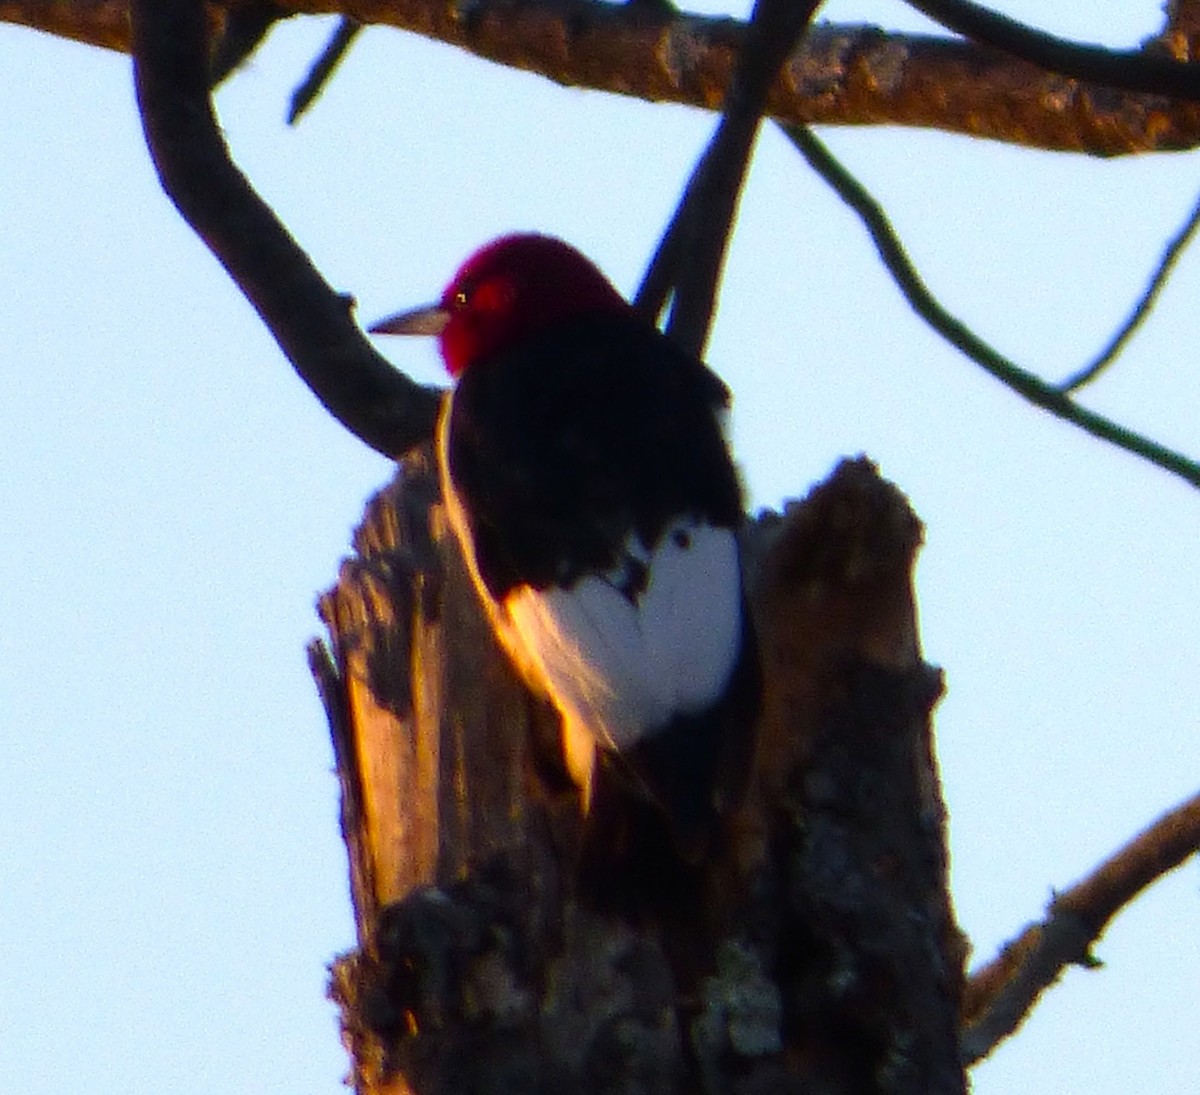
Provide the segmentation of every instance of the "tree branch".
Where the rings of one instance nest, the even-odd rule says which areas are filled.
[[[323,405],[356,436],[385,455],[397,456],[432,434],[439,396],[402,375],[371,347],[352,319],[353,300],[339,295],[323,280],[306,255],[233,164],[218,128],[208,90],[209,75],[204,10],[199,0],[133,0],[134,76],[146,137],[162,185],[185,219],[221,262],[265,322],[289,360]]]
[[[1128,342],[1144,323],[1183,253],[1200,227],[1200,201],[1199,199],[1184,224],[1168,244],[1143,293],[1127,318],[1100,353],[1091,361],[1060,383],[1059,390],[1070,395],[1095,380],[1120,354]]]
[[[271,0],[260,0],[230,10],[219,33],[210,41],[210,86],[216,88],[241,67],[257,50],[265,40],[276,23],[287,16],[287,12]]]
[[[1027,928],[1020,937],[1005,946],[998,957],[970,977],[964,997],[962,1043],[963,1062],[968,1065],[987,1055],[998,1043],[1016,1031],[1046,989],[1055,982],[1068,965],[1097,966],[1089,950],[1118,911],[1132,901],[1143,889],[1175,868],[1200,849],[1200,794],[1163,816],[1098,867],[1092,874],[1051,901],[1046,920]]]
[[[286,121],[293,126],[322,93],[329,80],[344,59],[352,44],[363,28],[361,23],[349,17],[342,19],[334,33],[302,82],[292,94]]]
[[[925,126],[1033,147],[1105,155],[1190,148],[1200,143],[1200,108],[1196,104],[1069,80],[992,49],[959,40],[887,32],[860,24],[815,26],[772,86],[766,112],[778,120],[809,124]],[[731,19],[706,18],[643,4],[605,4],[587,0],[474,0],[468,5],[428,0],[294,0],[287,7],[296,13],[349,15],[366,24],[386,24],[447,42],[501,64],[541,74],[561,84],[594,88],[641,98],[716,109],[723,100],[746,27]],[[0,20],[25,24],[112,48],[128,49],[127,0],[0,0]],[[219,22],[224,8],[209,10]]]
[[[785,132],[807,161],[830,185],[863,222],[883,262],[911,307],[930,327],[995,378],[1028,401],[1096,437],[1144,459],[1176,475],[1196,487],[1200,487],[1200,464],[1189,458],[1076,403],[1064,391],[1033,374],[994,349],[937,301],[911,262],[881,206],[812,133],[803,127],[783,126]]]
[[[821,0],[756,0],[749,31],[729,90],[724,112],[711,142],[695,168],[660,243],[635,304],[656,321],[669,291],[674,296],[666,332],[689,353],[700,357],[709,334],[722,269],[741,191],[770,88],[778,71],[807,28]]]
[[[130,23],[129,0],[72,0],[66,3],[57,3],[52,0],[0,0],[0,21],[26,26],[74,41],[122,52],[130,52]]]
[[[1012,54],[1048,71],[1122,90],[1169,96],[1194,102],[1200,99],[1200,65],[1177,61],[1163,54],[1156,55],[1141,51],[1120,51],[1098,46],[1087,46],[1040,31],[967,0],[907,0],[909,5],[945,27],[976,42]]]

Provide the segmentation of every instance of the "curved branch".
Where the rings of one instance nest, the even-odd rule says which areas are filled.
[[[1047,987],[1053,984],[1069,964],[1099,965],[1088,949],[1099,938],[1112,918],[1144,889],[1200,850],[1200,794],[1164,815],[1093,871],[1089,877],[1052,899],[1046,920],[1027,928],[1018,938],[1003,947],[999,956],[970,977],[964,997],[961,1045],[964,1063],[972,1063],[987,1055],[998,1043],[1016,1031]]]
[[[784,132],[809,163],[862,220],[886,268],[911,307],[934,330],[984,370],[1031,403],[1097,437],[1142,458],[1200,488],[1200,463],[1191,459],[1076,403],[1059,388],[1045,381],[1000,353],[944,308],[931,293],[910,260],[881,206],[810,131],[803,127],[783,126]]]
[[[1200,200],[1198,200],[1184,225],[1169,242],[1143,293],[1125,321],[1118,329],[1103,350],[1091,361],[1059,384],[1059,390],[1066,394],[1071,394],[1095,380],[1119,355],[1124,347],[1146,320],[1180,258],[1200,227]]]
[[[199,0],[134,0],[132,5],[135,82],[146,138],[163,187],[189,224],[214,253],[261,316],[294,367],[325,407],[355,435],[384,455],[397,456],[431,435],[440,397],[403,376],[371,347],[352,319],[353,300],[334,292],[233,163],[218,128],[209,95],[204,6]]]
[[[923,126],[1037,148],[1111,155],[1190,148],[1200,143],[1200,108],[1196,104],[1068,80],[1001,52],[960,40],[887,32],[871,26],[826,24],[813,27],[772,86],[766,113],[782,121],[810,124]],[[605,90],[651,101],[668,101],[716,110],[722,102],[745,29],[739,22],[670,11],[668,5],[599,3],[594,0],[473,0],[469,3],[414,0],[289,0],[288,9],[297,13],[351,15],[365,24],[385,24],[446,42],[503,65],[538,73],[559,83]],[[127,0],[0,0],[0,21],[22,23],[109,47],[127,49]],[[223,9],[214,7],[209,13],[219,21]]]
[[[1200,101],[1200,65],[1140,51],[1121,51],[1081,44],[1040,31],[967,0],[907,0],[908,4],[941,25],[974,41],[1011,54],[1049,71],[1127,91],[1163,95],[1194,102]]]

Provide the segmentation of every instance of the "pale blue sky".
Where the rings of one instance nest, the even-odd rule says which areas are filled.
[[[248,306],[159,192],[141,141],[125,58],[0,25],[5,110],[0,113],[0,411],[0,619],[0,1091],[292,1095],[336,1091],[346,1063],[324,987],[326,961],[353,942],[327,730],[303,658],[315,596],[332,582],[364,501],[391,469],[338,427],[294,376]],[[751,175],[709,359],[736,391],[735,448],[756,506],[805,492],[841,455],[868,452],[909,495],[928,527],[918,578],[925,652],[946,669],[949,691],[937,714],[959,916],[983,958],[1040,912],[1047,898],[1200,783],[1199,493],[1029,408],[937,341],[907,312],[855,221],[776,134],[767,132]],[[630,291],[714,120],[702,113],[561,88],[390,30],[369,30],[313,115],[294,131],[281,124],[289,94],[330,25],[293,20],[218,100],[235,156],[336,287],[355,294],[366,319],[430,298],[465,253],[499,232],[532,227],[569,237]],[[1026,152],[937,134],[861,131],[824,134],[887,205],[930,284],[950,307],[1017,360],[1059,377],[1102,344],[1200,190],[1195,154],[1107,161]],[[976,1093],[1184,1091],[1200,1087],[1192,1019],[1200,1000],[1197,876],[1191,865],[1154,889],[1099,944],[1103,972],[1071,971],[1018,1036],[975,1072]],[[1194,332],[1200,256],[1187,256],[1148,329],[1088,398],[1094,406],[1195,455],[1200,453]],[[1057,13],[1055,30],[1127,45],[1158,28],[1159,3],[1108,1]],[[897,3],[864,0],[827,9],[831,16],[918,25]],[[439,378],[432,346],[390,341],[383,351],[424,380]],[[1005,10],[1045,19],[1028,0]]]

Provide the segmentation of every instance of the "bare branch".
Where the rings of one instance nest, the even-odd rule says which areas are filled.
[[[0,0],[0,21],[26,26],[68,39],[123,52],[130,52],[129,0],[73,0],[67,3],[57,3],[52,0]]]
[[[334,292],[232,162],[218,128],[209,95],[204,10],[199,0],[134,0],[134,66],[139,105],[150,151],[163,186],[186,220],[218,258],[263,319],[296,370],[328,410],[361,440],[386,455],[398,455],[432,434],[439,396],[400,374],[371,347],[352,319],[353,301]]]
[[[259,0],[230,11],[219,34],[214,39],[210,54],[210,83],[215,88],[241,67],[266,39],[275,23],[289,14],[271,0]]]
[[[809,24],[820,0],[793,3],[788,0],[756,0],[750,27],[727,98],[724,114],[710,143],[693,172],[657,250],[635,304],[656,319],[666,297],[658,294],[666,289],[673,293],[672,309],[666,332],[689,353],[700,356],[709,334],[720,277],[737,206],[769,91],[781,64],[786,60]]]
[[[823,177],[864,223],[883,262],[911,307],[930,327],[995,378],[1033,404],[1099,438],[1140,457],[1176,475],[1196,487],[1200,487],[1200,463],[1189,458],[1076,403],[1063,392],[1001,354],[950,313],[934,298],[909,258],[881,206],[812,133],[803,127],[783,126],[784,131],[812,167]]]
[[[1000,52],[960,40],[886,32],[859,24],[814,26],[772,87],[766,113],[782,121],[807,124],[890,125],[929,127],[1033,147],[1107,155],[1189,148],[1200,142],[1200,106],[1159,95],[1131,93],[1067,79]],[[593,0],[472,0],[468,5],[425,0],[292,0],[288,8],[298,13],[350,15],[365,24],[386,24],[447,42],[504,65],[541,74],[561,84],[594,88],[654,101],[670,101],[716,110],[722,102],[746,27],[739,22],[672,12],[664,5],[598,3]],[[128,49],[127,0],[0,0],[0,20],[21,23],[113,48]],[[225,9],[213,8],[209,16],[220,21]]]
[[[1199,199],[1183,226],[1169,242],[1142,295],[1127,318],[1102,351],[1089,363],[1060,383],[1059,390],[1066,394],[1073,393],[1094,380],[1117,358],[1129,341],[1146,320],[1180,258],[1200,227],[1200,201]]]
[[[970,977],[964,997],[962,1040],[963,1063],[969,1064],[987,1055],[999,1042],[1015,1032],[1046,989],[1055,982],[1068,965],[1096,966],[1089,947],[1099,938],[1112,918],[1147,886],[1175,868],[1200,849],[1200,794],[1163,816],[1098,867],[1090,876],[1053,899],[1047,919],[1026,929],[1021,936],[1004,947],[998,957]]]
[[[288,125],[294,125],[320,95],[362,29],[362,24],[349,17],[342,19],[333,35],[301,84],[292,95],[287,117]]]
[[[1112,50],[1104,47],[1083,45],[1039,31],[967,0],[907,0],[909,5],[942,25],[976,42],[1004,51],[1049,71],[1123,90],[1170,96],[1195,102],[1200,99],[1200,65],[1177,61],[1163,54]]]

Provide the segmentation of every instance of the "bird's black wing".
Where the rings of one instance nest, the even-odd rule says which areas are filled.
[[[459,381],[450,410],[448,449],[449,473],[470,523],[480,575],[490,594],[498,600],[516,586],[569,586],[583,574],[617,568],[632,532],[647,545],[655,544],[671,519],[687,516],[722,527],[735,527],[742,514],[741,490],[717,418],[729,402],[728,390],[715,374],[636,318],[609,315],[570,320],[511,352],[474,364]]]

